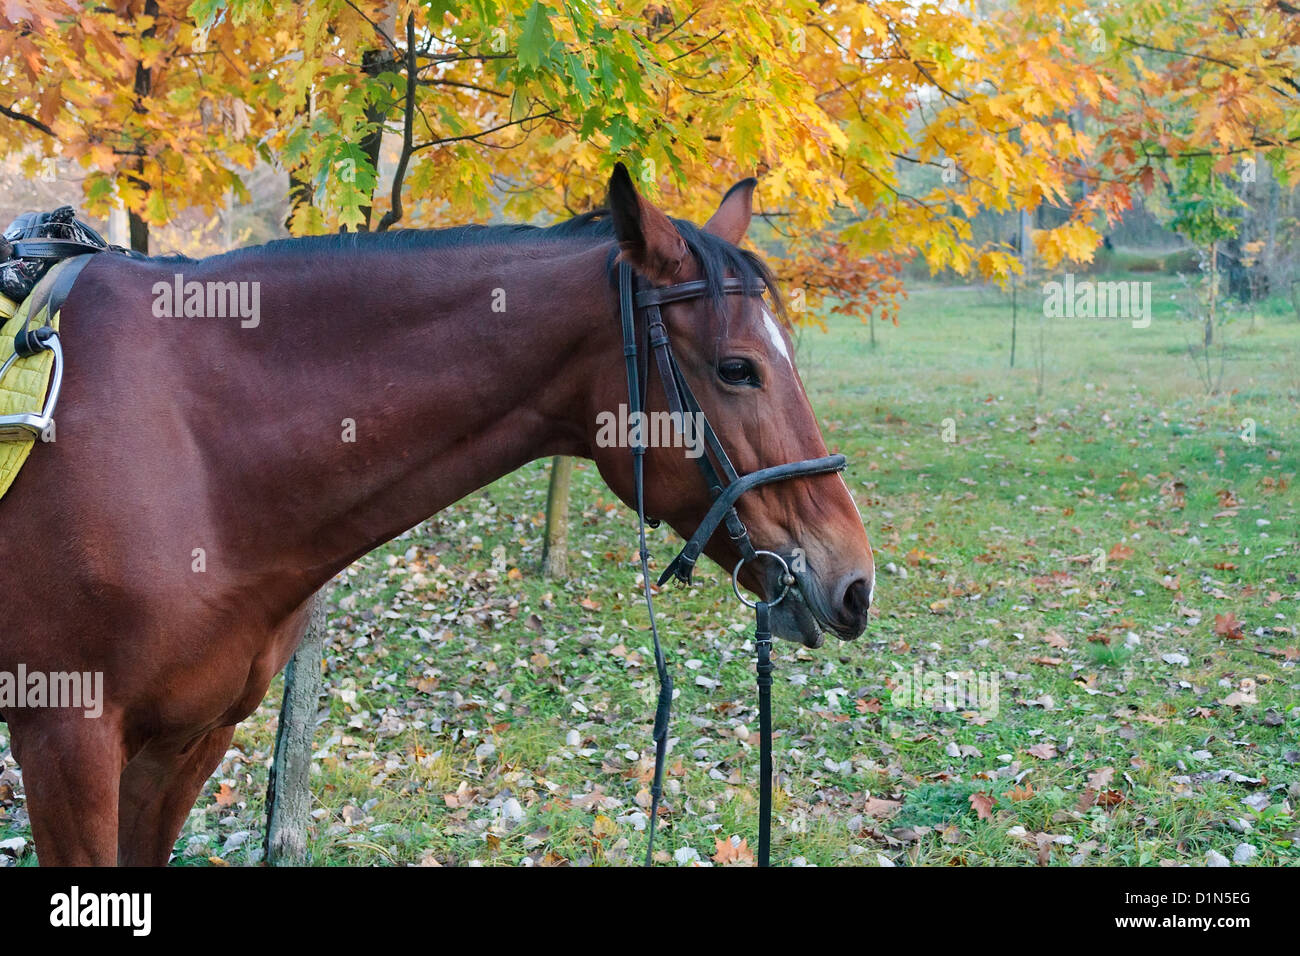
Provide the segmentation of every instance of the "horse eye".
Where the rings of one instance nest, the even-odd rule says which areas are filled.
[[[718,376],[725,382],[734,385],[757,385],[757,374],[753,363],[747,359],[732,358],[724,360],[717,365]]]

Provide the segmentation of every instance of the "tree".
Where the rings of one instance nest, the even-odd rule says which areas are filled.
[[[0,70],[10,102],[0,109],[0,155],[25,149],[32,172],[43,158],[58,155],[78,161],[91,172],[84,181],[86,210],[103,217],[119,202],[129,213],[133,246],[146,252],[149,225],[163,225],[183,209],[197,206],[211,213],[223,204],[229,190],[244,195],[238,168],[252,167],[264,112],[252,105],[246,67],[231,51],[245,51],[253,59],[272,57],[274,40],[223,23],[204,34],[186,16],[187,3],[168,0],[79,3],[68,0],[27,0],[0,4]]]
[[[310,812],[310,758],[319,698],[322,690],[321,666],[326,632],[326,595],[323,589],[315,596],[309,625],[301,643],[285,668],[283,696],[268,784],[267,801],[268,812],[265,845],[266,860],[271,865],[303,865],[307,860],[307,823]]]
[[[1138,5],[1109,8],[1096,27],[1105,61],[1117,79],[1117,95],[1094,115],[1102,132],[1098,161],[1115,181],[1105,187],[1122,195],[1131,181],[1147,191],[1164,190],[1172,213],[1168,225],[1200,250],[1204,273],[1201,350],[1191,352],[1208,390],[1215,387],[1210,353],[1220,309],[1220,270],[1225,244],[1238,242],[1244,202],[1238,188],[1245,173],[1253,180],[1260,161],[1267,163],[1278,178],[1294,184],[1300,167],[1300,9],[1282,0],[1232,6],[1209,0],[1158,0]],[[1237,247],[1235,268],[1241,270],[1244,249]]]
[[[497,214],[526,219],[587,209],[601,201],[611,162],[624,158],[665,204],[687,216],[704,216],[717,191],[746,174],[761,173],[765,249],[804,298],[806,319],[822,293],[846,310],[891,317],[899,261],[920,254],[931,267],[1004,279],[1019,270],[1012,250],[972,238],[968,219],[977,211],[1057,204],[1068,212],[1060,225],[1040,232],[1037,249],[1046,266],[1089,256],[1098,239],[1095,218],[1120,214],[1134,168],[1072,200],[1070,183],[1096,173],[1095,137],[1067,121],[1076,110],[1141,133],[1135,104],[1116,114],[1121,97],[1104,72],[1113,65],[1085,42],[1097,19],[1085,3],[1021,0],[993,9],[896,1],[833,4],[785,0],[761,10],[746,4],[567,5],[557,10],[531,0],[482,5],[443,1],[311,0],[291,9],[257,0],[157,0],[159,15],[149,18],[138,3],[7,2],[0,63],[15,97],[0,149],[24,148],[43,135],[100,171],[86,186],[89,203],[120,199],[147,221],[158,222],[186,204],[210,203],[238,184],[240,170],[260,155],[293,171],[299,200],[309,184],[313,202],[295,202],[294,232],[459,222]],[[128,88],[123,79],[136,62],[150,71],[147,95]],[[373,148],[382,133],[400,143],[390,169]],[[918,191],[907,184],[917,169],[937,177]]]
[[[568,530],[568,513],[570,498],[570,489],[574,463],[573,458],[566,456],[556,456],[552,460],[546,509],[545,534],[542,562],[542,572],[548,578],[565,578],[568,574],[567,552]]]
[[[255,0],[0,0],[0,155],[23,154],[32,165],[57,152],[87,167],[85,206],[98,215],[120,201],[140,224],[162,224],[190,205],[213,210],[230,191],[242,197],[242,171],[261,158],[289,171],[294,233],[457,223],[494,216],[555,218],[599,205],[614,161],[629,163],[646,191],[686,218],[705,218],[721,190],[743,176],[762,175],[759,242],[791,290],[794,317],[814,321],[818,297],[831,296],[831,310],[893,319],[902,261],[918,255],[931,267],[1008,281],[1024,270],[1007,243],[975,240],[970,221],[980,211],[1056,209],[1056,224],[1035,233],[1035,254],[1046,269],[1092,257],[1101,220],[1111,224],[1131,205],[1134,189],[1152,190],[1204,158],[1217,177],[1238,157],[1259,152],[1287,182],[1300,172],[1296,49],[1300,47],[1300,10],[1285,0],[1233,7],[1210,0],[1160,0],[1104,6],[1079,0],[960,0],[956,2],[776,0],[763,4],[661,0],[645,5],[435,0],[311,0],[290,6]],[[384,137],[399,145],[390,169],[382,158]]]

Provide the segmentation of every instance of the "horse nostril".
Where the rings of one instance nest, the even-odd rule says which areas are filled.
[[[860,633],[867,626],[872,594],[871,581],[869,576],[851,576],[844,588],[839,605],[843,623]]]

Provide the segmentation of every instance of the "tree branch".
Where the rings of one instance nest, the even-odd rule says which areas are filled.
[[[416,145],[410,150],[413,153],[432,146],[468,140],[476,140],[491,133],[522,124],[535,119],[544,119],[555,115],[558,111],[554,108],[538,114],[534,114],[474,133],[441,138]]]
[[[395,58],[400,58],[401,53],[392,37],[380,26],[368,16],[351,0],[345,0],[346,4],[350,7],[369,24],[393,54]]]
[[[421,79],[419,84],[429,86],[444,86],[470,90],[502,98],[509,98],[509,94],[501,91],[470,83],[438,78],[431,79]]]
[[[405,175],[413,149],[413,130],[418,86],[414,14],[408,13],[406,28],[406,97],[404,107],[403,138],[402,151],[393,178],[391,193],[390,209],[385,212],[375,231],[384,232],[401,219],[403,214],[402,193]]]
[[[36,118],[11,108],[0,105],[0,115],[2,115],[27,124],[47,135],[57,139],[56,135],[50,127]]]

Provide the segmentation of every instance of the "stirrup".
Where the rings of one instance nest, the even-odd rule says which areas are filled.
[[[39,414],[29,412],[0,416],[0,442],[29,441],[43,436],[52,423],[60,392],[64,360],[58,333],[50,329],[48,336],[43,336],[42,349],[53,352],[53,363],[44,410]],[[16,353],[0,367],[0,380],[20,356]]]

